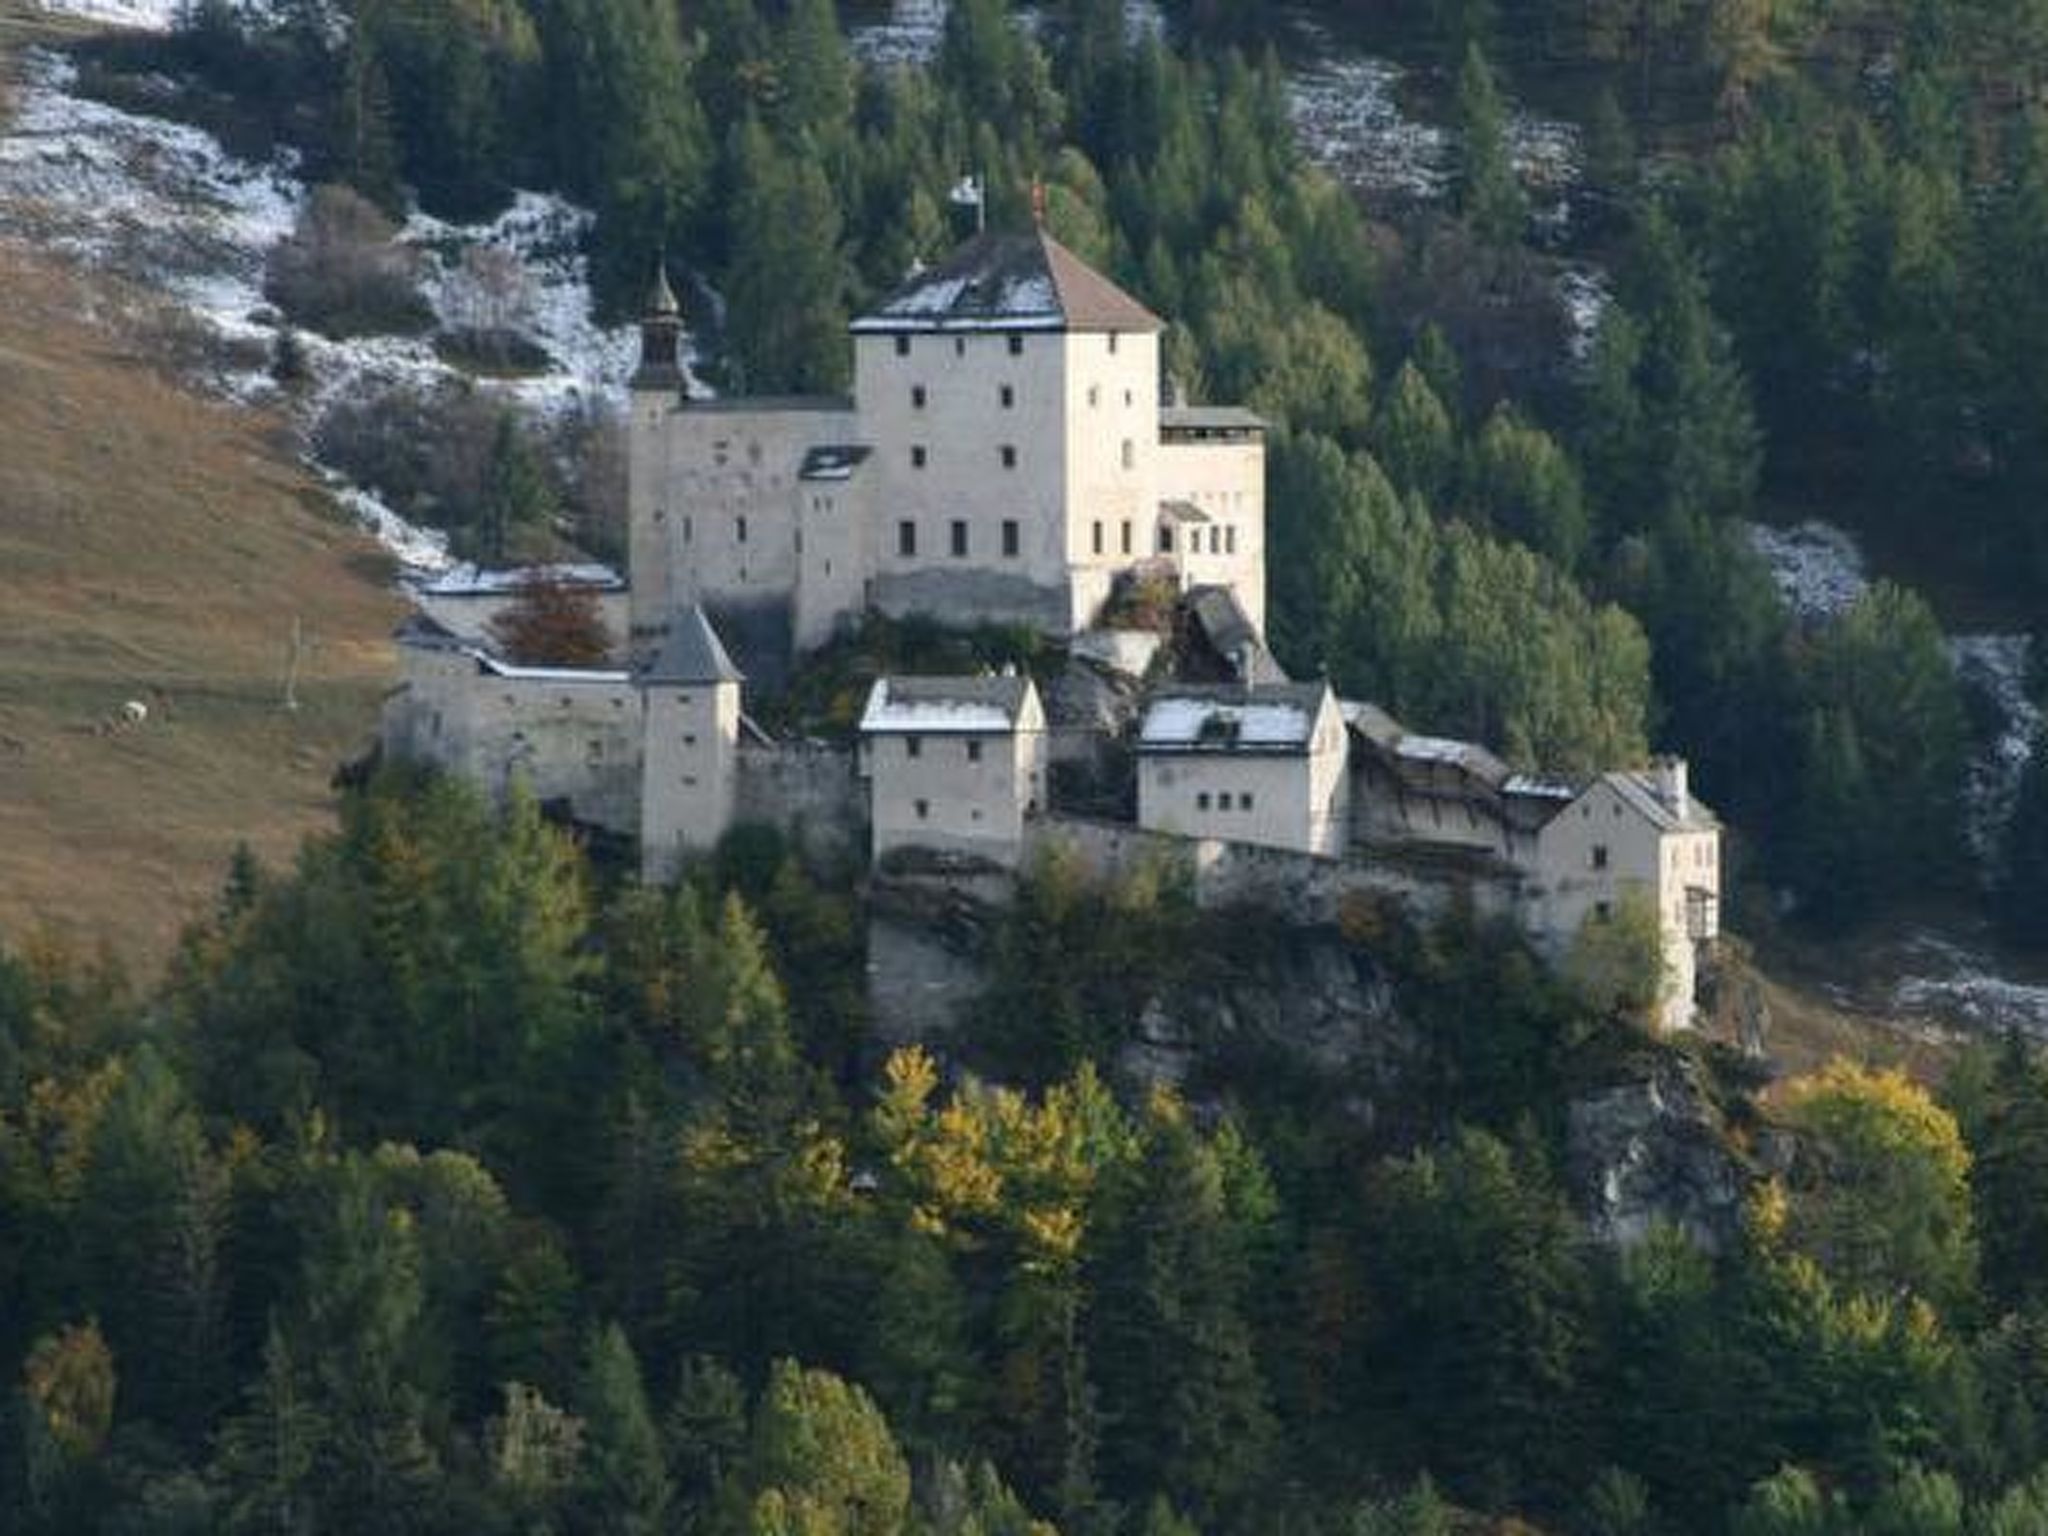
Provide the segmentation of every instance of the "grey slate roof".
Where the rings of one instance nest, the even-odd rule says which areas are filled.
[[[743,675],[731,660],[701,606],[693,605],[676,619],[652,660],[639,673],[638,680],[644,683],[671,683],[690,684],[743,682]]]
[[[398,644],[418,649],[455,650],[467,648],[469,644],[442,623],[423,611],[414,610],[392,631],[392,639]]]
[[[1229,586],[1205,584],[1190,588],[1185,599],[1189,611],[1210,646],[1239,672],[1239,682],[1262,685],[1288,683],[1288,678]]]
[[[1159,424],[1162,435],[1220,433],[1232,435],[1264,432],[1268,424],[1255,412],[1240,406],[1200,406],[1169,405],[1160,407]]]
[[[1136,300],[1039,228],[1025,233],[985,233],[974,238],[933,267],[919,273],[851,325],[855,333],[942,330],[1149,332],[1161,330],[1161,321]]]
[[[1644,770],[1616,770],[1603,774],[1597,782],[1609,785],[1624,802],[1644,816],[1657,830],[1666,832],[1711,830],[1719,825],[1717,818],[1695,797],[1687,795],[1684,814],[1675,811],[1658,792],[1654,777]]]

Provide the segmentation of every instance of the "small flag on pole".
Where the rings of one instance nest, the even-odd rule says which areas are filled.
[[[974,207],[977,232],[985,227],[985,196],[981,178],[972,174],[961,177],[948,194],[948,201],[953,207]]]

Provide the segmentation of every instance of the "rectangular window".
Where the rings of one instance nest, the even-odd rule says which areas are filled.
[[[1240,809],[1247,812],[1251,811],[1254,807],[1254,801],[1252,792],[1245,792],[1240,795]]]
[[[968,524],[963,520],[952,520],[949,531],[951,555],[956,558],[965,558],[968,553]]]
[[[1232,795],[1228,792],[1220,792],[1217,797],[1218,810],[1229,811],[1232,807]]]
[[[900,357],[909,356],[911,349],[911,338],[907,335],[899,334],[894,337],[894,346],[895,354]]]
[[[1122,441],[1120,454],[1122,469],[1129,470],[1134,467],[1135,455],[1134,444],[1132,440],[1127,438]]]
[[[1236,527],[1232,525],[1225,528],[1225,545],[1226,553],[1233,556],[1237,553]]]
[[[1013,408],[1015,404],[1015,391],[1013,385],[1004,384],[999,387],[999,399],[1001,407],[1005,409]]]
[[[898,552],[900,557],[913,557],[917,554],[915,521],[903,520],[898,523]]]
[[[1010,356],[1020,356],[1024,349],[1024,341],[1021,336],[1013,335],[1008,338],[1008,351]]]
[[[1159,530],[1159,552],[1168,554],[1172,553],[1174,549],[1173,531],[1170,525],[1162,525]]]
[[[915,735],[909,735],[904,738],[905,752],[906,758],[917,759],[921,757],[922,742],[920,737]]]
[[[1016,519],[1005,519],[1001,526],[1002,552],[1004,556],[1014,558],[1020,554],[1020,528]]]
[[[736,542],[743,544],[747,542],[748,534],[747,518],[743,516],[735,518]]]
[[[1091,534],[1092,552],[1097,555],[1101,555],[1104,551],[1104,524],[1100,521],[1094,521],[1091,526]]]
[[[911,449],[911,463],[913,468],[922,469],[926,467],[927,461],[927,449],[922,445],[913,445]]]
[[[914,409],[922,410],[927,402],[927,394],[925,386],[918,384],[911,387],[911,403]]]
[[[1607,845],[1595,844],[1590,851],[1590,867],[1595,870],[1605,870],[1609,864],[1609,851]]]
[[[927,820],[929,816],[929,801],[924,799],[917,799],[914,804],[915,815],[919,821]]]
[[[966,744],[966,758],[971,763],[979,763],[982,759],[983,742],[971,738]]]
[[[1120,552],[1127,556],[1133,553],[1133,523],[1127,519],[1122,522],[1120,532]]]
[[[1207,791],[1197,793],[1196,804],[1198,811],[1207,812],[1210,808],[1210,796]]]
[[[1017,451],[1014,445],[1001,445],[1000,452],[1000,458],[1002,465],[1005,469],[1015,469],[1017,462]]]

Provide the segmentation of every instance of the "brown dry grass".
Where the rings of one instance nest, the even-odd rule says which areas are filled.
[[[161,962],[182,925],[212,899],[234,844],[246,840],[267,863],[286,861],[305,833],[331,824],[331,771],[367,745],[393,664],[387,633],[401,610],[375,547],[343,521],[289,454],[271,417],[200,400],[158,377],[132,344],[84,319],[144,302],[54,267],[20,245],[0,245],[0,597],[0,941],[46,923],[88,944],[103,941],[144,974]],[[296,714],[281,708],[281,687],[295,615],[307,639]],[[151,702],[151,718],[141,728],[94,734],[130,698]]]

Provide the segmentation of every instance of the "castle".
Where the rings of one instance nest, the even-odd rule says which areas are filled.
[[[1060,637],[1088,629],[1119,577],[1150,575],[1231,592],[1254,628],[1264,630],[1264,424],[1247,410],[1161,403],[1159,319],[1039,228],[1027,234],[981,234],[852,323],[853,397],[693,400],[677,363],[681,316],[664,282],[643,327],[642,363],[632,382],[630,498],[633,642],[647,644],[693,602],[751,633],[759,616],[786,626],[798,650],[817,646],[858,613],[923,614],[950,624],[1020,623]]]
[[[551,573],[592,593],[623,640],[611,668],[519,666],[496,652],[489,622],[515,594],[517,577],[428,584],[398,636],[402,679],[385,704],[382,747],[506,793],[516,782],[579,821],[638,840],[644,877],[664,882],[736,824],[764,820],[888,867],[1012,871],[1049,839],[1083,849],[1105,870],[1166,850],[1191,855],[1205,898],[1310,901],[1388,889],[1427,903],[1457,889],[1515,920],[1553,955],[1628,900],[1647,902],[1658,928],[1666,1025],[1690,1020],[1700,948],[1718,935],[1719,832],[1674,760],[1567,781],[1514,773],[1479,746],[1410,732],[1374,705],[1338,699],[1326,683],[1289,682],[1264,648],[1264,426],[1250,411],[1161,401],[1157,318],[1043,232],[979,236],[852,323],[853,398],[697,399],[680,364],[681,316],[664,279],[647,309],[629,420],[629,583],[584,567]],[[1222,682],[1152,681],[1127,729],[1051,711],[1025,676],[876,679],[856,748],[770,738],[744,712],[744,677],[721,636],[742,638],[742,659],[779,668],[873,611],[958,625],[1019,624],[1071,642],[1074,669],[1149,678],[1160,637],[1099,626],[1106,604],[1126,581],[1174,593]],[[1055,802],[1055,768],[1101,761],[1112,734],[1123,749],[1136,813],[1085,816]]]

